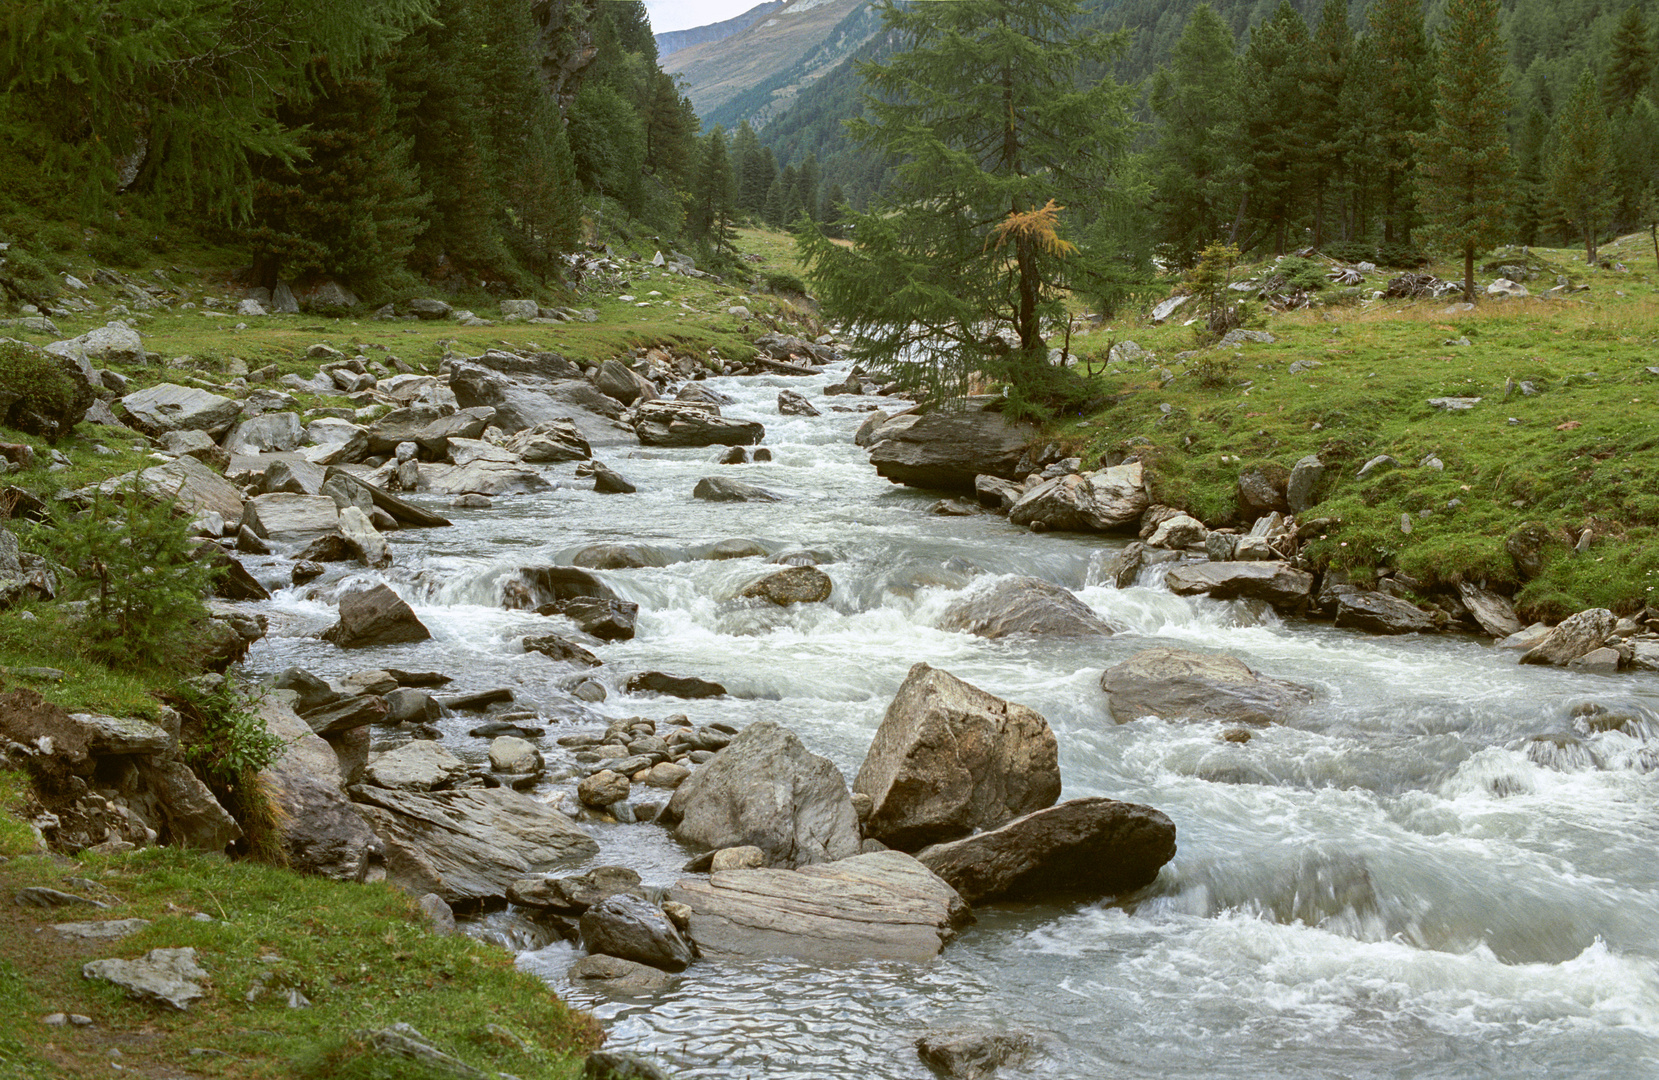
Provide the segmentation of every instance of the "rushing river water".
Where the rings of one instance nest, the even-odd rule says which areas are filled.
[[[1099,568],[1121,541],[1026,532],[999,518],[929,515],[935,497],[888,484],[850,441],[862,413],[780,418],[776,391],[798,389],[822,405],[860,400],[817,396],[830,377],[714,379],[708,384],[736,399],[725,415],[764,421],[773,463],[717,467],[717,449],[611,448],[597,453],[641,489],[632,496],[597,495],[565,465],[548,468],[559,490],[449,513],[455,527],[391,534],[395,566],[384,574],[435,635],[429,643],[346,653],[313,637],[335,619],[331,601],[287,588],[269,605],[271,636],[248,659],[257,674],[296,664],[331,678],[372,666],[445,670],[461,691],[504,685],[549,720],[549,766],[562,760],[551,738],[629,716],[781,722],[852,778],[894,692],[919,660],[1043,713],[1058,735],[1065,798],[1099,795],[1155,805],[1178,825],[1178,854],[1144,893],[1105,903],[990,907],[932,964],[697,963],[658,997],[611,998],[565,984],[569,945],[522,953],[520,962],[606,1022],[612,1047],[653,1050],[685,1077],[927,1078],[911,1043],[927,1027],[970,1022],[1033,1031],[1044,1049],[1019,1075],[1073,1078],[1358,1077],[1659,1077],[1659,681],[1650,675],[1601,677],[1526,666],[1470,637],[1375,638],[1164,590],[1153,573],[1126,590],[1103,585]],[[732,536],[757,540],[772,553],[811,548],[836,584],[829,603],[780,610],[733,598],[768,566],[760,558],[684,561],[600,575],[641,611],[635,640],[597,647],[609,701],[586,707],[563,691],[575,673],[515,644],[549,621],[500,608],[501,584],[517,565],[562,561],[592,542],[647,542],[678,558]],[[1221,741],[1221,723],[1112,722],[1098,681],[1102,669],[1154,643],[1231,653],[1264,673],[1315,687],[1316,705],[1240,745]],[[933,628],[942,609],[991,575],[1032,574],[1070,587],[1119,632],[1104,641],[988,640]],[[671,885],[689,854],[653,825],[598,825],[599,863],[633,866],[654,886]],[[718,679],[731,696],[696,703],[622,693],[628,674],[651,669]],[[713,504],[690,498],[696,480],[722,473],[785,495],[778,504]],[[1575,729],[1573,707],[1590,701],[1637,718],[1622,731]],[[487,749],[463,716],[443,721],[451,749],[477,761]]]

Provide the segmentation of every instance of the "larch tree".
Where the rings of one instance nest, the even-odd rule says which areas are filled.
[[[1584,243],[1587,264],[1595,265],[1598,237],[1607,224],[1615,201],[1613,182],[1609,121],[1603,109],[1595,75],[1587,69],[1581,76],[1574,93],[1556,115],[1551,149],[1545,168],[1545,179],[1553,202],[1560,216]]]
[[[1057,375],[1048,362],[1045,329],[1062,319],[1065,290],[1086,287],[1104,260],[1068,239],[1065,207],[1097,201],[1114,184],[1114,171],[1132,136],[1128,93],[1109,78],[1084,84],[1082,66],[1111,56],[1116,40],[1078,32],[1082,8],[1073,0],[961,0],[955,3],[883,4],[883,24],[900,48],[884,62],[864,64],[867,114],[847,127],[863,147],[898,160],[890,189],[865,212],[851,214],[853,248],[834,245],[815,227],[802,232],[806,268],[826,313],[851,329],[858,358],[947,400],[964,394],[976,372],[1004,379],[1013,398],[1038,405]]]
[[[1499,0],[1448,0],[1445,23],[1440,36],[1433,128],[1419,140],[1418,181],[1429,241],[1436,247],[1463,256],[1465,298],[1475,300],[1474,261],[1476,253],[1498,243],[1507,224],[1507,210],[1512,168],[1506,118],[1511,100],[1506,72],[1507,52],[1499,30]]]

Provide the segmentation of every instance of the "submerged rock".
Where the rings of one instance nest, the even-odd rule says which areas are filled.
[[[1011,577],[999,581],[988,588],[978,590],[951,605],[940,619],[940,629],[968,632],[986,638],[997,639],[1018,633],[1057,637],[1112,636],[1113,630],[1070,591],[1046,581],[1030,577]]]
[[[1149,714],[1168,720],[1189,719],[1216,719],[1262,725],[1280,719],[1285,713],[1312,700],[1312,692],[1291,682],[1260,676],[1236,658],[1161,647],[1145,650],[1102,672],[1101,685],[1108,697],[1108,707],[1116,722],[1125,723]]]

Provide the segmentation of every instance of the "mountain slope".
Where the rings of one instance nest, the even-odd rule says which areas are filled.
[[[719,124],[730,130],[746,119],[758,132],[775,117],[785,112],[818,81],[836,71],[848,59],[860,54],[865,46],[881,29],[881,15],[870,4],[858,6],[820,42],[797,62],[733,97],[702,116],[705,128]]]
[[[698,115],[706,117],[729,100],[794,67],[825,42],[851,13],[866,4],[868,0],[790,0],[782,7],[739,32],[719,40],[686,47],[661,59],[662,69],[672,75],[683,75],[685,91]]]
[[[733,18],[716,23],[682,30],[653,34],[660,59],[686,48],[693,46],[721,40],[740,32],[783,6],[786,0],[769,0],[754,7]]]

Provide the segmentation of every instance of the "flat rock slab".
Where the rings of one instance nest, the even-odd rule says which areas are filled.
[[[121,399],[121,404],[127,413],[132,426],[144,433],[153,437],[175,430],[204,430],[217,437],[228,430],[241,414],[241,402],[195,388],[163,383],[136,392]]]
[[[1377,591],[1355,590],[1337,596],[1334,625],[1340,628],[1350,628],[1378,634],[1391,635],[1434,632],[1437,628],[1430,615],[1407,601]]]
[[[175,949],[154,949],[138,960],[107,959],[91,962],[83,965],[83,978],[108,981],[127,990],[129,997],[157,1002],[181,1011],[187,1010],[189,1003],[207,995],[204,985],[210,975],[196,963],[196,951],[188,947]]]
[[[150,925],[150,921],[138,918],[129,919],[83,922],[73,922],[53,924],[53,929],[63,936],[86,941],[109,941],[123,939]]]
[[[822,962],[851,963],[867,960],[924,961],[936,956],[973,914],[957,892],[915,859],[900,852],[884,851],[791,870],[759,869],[718,871],[706,879],[683,879],[670,891],[670,899],[691,908],[690,934],[705,957],[717,958],[789,956]]]
[[[1180,596],[1204,594],[1218,600],[1239,599],[1258,599],[1278,607],[1292,607],[1307,600],[1312,592],[1314,580],[1312,575],[1277,561],[1207,562],[1184,565],[1168,572],[1165,579],[1170,590]]]
[[[182,456],[173,461],[147,468],[137,474],[136,481],[140,489],[150,498],[172,502],[192,516],[207,513],[217,513],[227,522],[241,519],[245,505],[241,490],[194,457]],[[130,473],[104,481],[95,489],[108,498],[126,490],[135,479]]]
[[[957,890],[970,903],[1055,897],[1105,897],[1130,892],[1150,884],[1176,851],[1176,828],[1166,815],[1150,807],[1097,797],[1072,800],[1020,817],[996,829],[924,849],[916,858]]]
[[[70,715],[70,719],[79,726],[86,742],[86,752],[92,756],[127,754],[151,754],[167,750],[171,743],[171,738],[165,730],[154,724],[138,718],[125,718],[99,714],[79,713]]]
[[[1217,654],[1202,654],[1162,647],[1145,650],[1104,671],[1100,680],[1113,718],[1122,724],[1146,715],[1155,715],[1167,720],[1193,719],[1265,724],[1275,721],[1285,713],[1312,700],[1311,690],[1289,682],[1260,676],[1234,657]]]
[[[425,793],[388,790],[360,785],[351,789],[357,808],[384,843],[389,880],[416,895],[436,893],[453,906],[505,899],[508,887],[518,880],[593,857],[600,849],[592,837],[562,814],[543,803],[508,788],[458,790]]]

